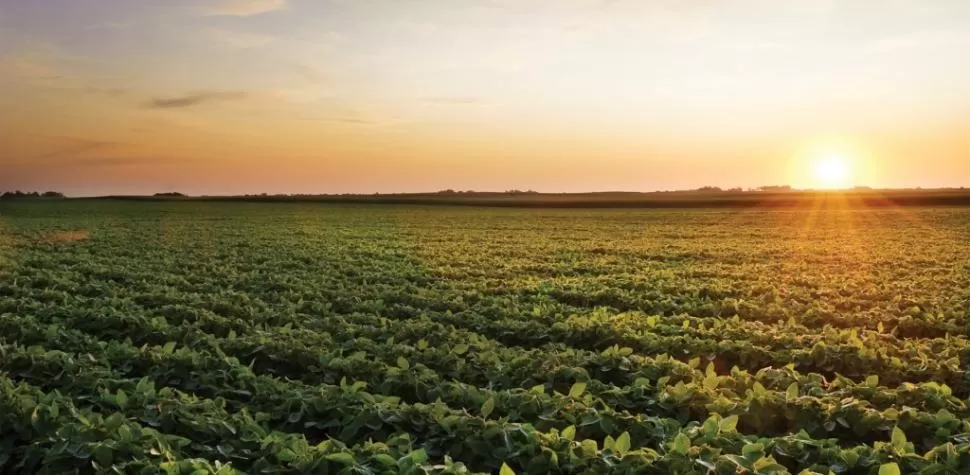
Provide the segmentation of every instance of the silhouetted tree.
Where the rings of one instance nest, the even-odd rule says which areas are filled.
[[[36,191],[30,192],[25,192],[18,190],[12,192],[8,191],[0,194],[0,199],[28,199],[51,198],[64,198],[64,196],[61,192],[47,191],[42,194]]]

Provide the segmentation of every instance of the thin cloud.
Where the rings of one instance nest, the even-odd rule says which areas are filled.
[[[208,10],[210,15],[240,16],[252,16],[280,10],[286,8],[286,0],[228,0]]]
[[[302,120],[320,122],[337,123],[355,125],[378,125],[384,123],[384,121],[369,119],[346,117],[312,117],[300,119]]]
[[[128,90],[124,88],[117,88],[95,87],[85,87],[80,90],[84,93],[92,95],[111,97],[115,98],[124,96],[129,94]]]
[[[328,82],[328,78],[326,74],[318,69],[305,64],[296,64],[294,67],[294,72],[307,81],[313,83],[324,83]]]
[[[970,34],[963,31],[951,30],[935,30],[931,31],[921,31],[895,36],[883,37],[867,45],[866,50],[872,52],[887,52],[892,53],[913,52],[951,48],[964,48],[970,45]]]
[[[120,156],[116,157],[106,156],[101,156],[97,157],[91,157],[78,159],[75,163],[78,165],[87,166],[106,167],[129,166],[143,165],[147,163],[157,163],[157,161],[149,158]],[[171,160],[166,160],[166,162],[171,162]]]
[[[208,103],[221,102],[243,99],[247,94],[240,92],[205,92],[171,97],[155,98],[147,102],[145,105],[150,108],[161,109],[194,107]]]
[[[246,49],[264,46],[277,40],[271,36],[233,31],[216,28],[209,28],[205,33],[212,41],[233,49]]]
[[[74,159],[82,155],[95,151],[103,151],[117,147],[124,144],[122,142],[102,140],[94,140],[79,138],[50,136],[50,139],[68,143],[67,145],[59,147],[55,150],[27,157],[27,163],[34,163],[42,161],[48,164],[68,159]]]
[[[430,97],[422,99],[422,102],[431,104],[452,105],[481,105],[485,102],[480,98],[476,97]]]

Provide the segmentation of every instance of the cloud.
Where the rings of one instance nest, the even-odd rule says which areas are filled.
[[[0,57],[0,71],[7,77],[23,82],[30,83],[51,84],[57,82],[63,82],[65,75],[61,69],[55,65],[56,59],[47,54],[36,51],[17,51]]]
[[[327,75],[317,68],[304,64],[298,64],[294,66],[294,72],[307,81],[313,83],[326,83],[328,79]]]
[[[54,163],[59,163],[69,159],[74,160],[91,152],[111,150],[123,145],[123,142],[104,140],[95,140],[83,138],[56,136],[37,136],[44,138],[44,140],[62,144],[51,150],[45,152],[24,157],[25,163],[30,164],[41,162],[47,165]]]
[[[362,118],[349,116],[345,117],[337,116],[332,117],[308,117],[300,118],[300,120],[315,122],[319,122],[336,123],[354,125],[378,125],[388,122],[375,119]]]
[[[430,97],[421,99],[423,102],[431,104],[450,105],[481,105],[485,103],[481,98],[473,97]]]
[[[870,52],[886,52],[890,53],[911,52],[916,52],[930,50],[938,50],[948,48],[965,48],[970,46],[970,33],[956,30],[933,30],[929,31],[921,31],[900,35],[880,38],[868,44],[864,49]]]
[[[91,87],[85,87],[81,88],[81,92],[92,95],[102,96],[115,98],[124,96],[129,94],[128,90],[124,88]]]
[[[203,92],[172,97],[154,98],[146,103],[146,107],[158,109],[181,108],[198,106],[207,103],[222,102],[241,99],[247,96],[241,92]]]
[[[78,159],[75,163],[81,166],[110,167],[143,165],[147,163],[153,164],[157,164],[158,160],[147,159],[143,157],[134,157],[120,156],[116,157],[108,156],[98,156]],[[172,160],[166,160],[168,163]]]
[[[209,15],[242,16],[251,16],[280,10],[286,8],[286,0],[227,0],[220,4],[215,6],[209,10]]]
[[[240,49],[246,49],[260,47],[276,41],[276,38],[271,36],[233,31],[216,28],[211,28],[206,30],[206,36],[215,42],[231,48]]]
[[[133,27],[133,21],[123,21],[115,20],[113,21],[106,21],[90,24],[84,27],[84,29],[89,30],[127,30]]]

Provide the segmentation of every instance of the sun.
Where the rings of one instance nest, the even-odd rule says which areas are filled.
[[[813,178],[815,187],[823,189],[843,189],[851,186],[853,179],[853,169],[851,161],[845,155],[833,154],[829,154],[813,159]]]

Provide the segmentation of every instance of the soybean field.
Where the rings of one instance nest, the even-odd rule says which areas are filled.
[[[970,474],[970,387],[967,375],[970,314],[970,207],[740,209],[531,209],[311,203],[60,201],[0,203],[0,473],[296,473],[347,474],[422,473],[865,474]]]

